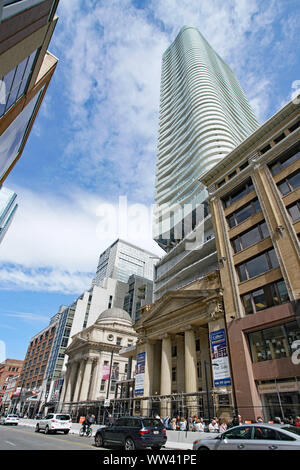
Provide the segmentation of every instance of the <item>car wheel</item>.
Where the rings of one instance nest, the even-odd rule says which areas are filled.
[[[69,430],[65,430],[64,433],[66,436],[69,432]]]
[[[125,439],[125,450],[135,450],[136,448],[134,441],[130,438],[129,437]]]
[[[152,450],[156,450],[156,451],[160,450],[162,446],[158,445],[159,446],[152,446],[151,448]]]
[[[104,445],[104,443],[102,435],[99,432],[97,435],[96,433],[95,440],[95,446],[98,447],[103,447]]]
[[[49,428],[49,426],[46,426],[45,429],[45,434],[49,434],[50,433]]]
[[[210,450],[206,447],[204,446],[200,446],[202,447],[198,448],[199,451],[205,451]]]
[[[40,431],[38,423],[35,428],[35,432],[39,432]]]

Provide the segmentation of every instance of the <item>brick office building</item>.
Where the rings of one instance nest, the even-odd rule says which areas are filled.
[[[42,386],[46,370],[58,323],[58,315],[55,315],[50,321],[49,325],[33,337],[31,338],[24,361],[24,366],[17,385],[20,391],[19,395],[15,398],[14,407],[14,411],[18,410],[30,416],[36,414],[40,404],[40,400],[42,392]]]
[[[283,418],[300,415],[300,374],[299,355],[296,349],[300,339],[300,315],[299,308],[300,286],[299,246],[300,223],[300,106],[295,101],[291,101],[273,116],[218,164],[200,179],[208,188],[217,248],[221,281],[224,292],[224,304],[232,364],[232,374],[239,413],[250,420],[262,414],[267,420],[277,415]]]
[[[0,363],[0,409],[1,413],[5,412],[6,408],[4,402],[4,397],[6,392],[9,379],[20,374],[23,366],[24,361],[20,360],[12,359],[6,359],[4,362]]]

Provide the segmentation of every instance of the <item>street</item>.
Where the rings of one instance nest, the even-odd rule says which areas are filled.
[[[77,435],[72,434],[66,435],[62,434],[46,435],[43,433],[36,433],[33,427],[27,427],[19,425],[17,426],[6,426],[0,425],[0,450],[98,450],[94,445],[94,438],[80,437]]]

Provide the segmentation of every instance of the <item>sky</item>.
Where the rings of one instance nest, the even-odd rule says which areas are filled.
[[[195,26],[234,71],[261,125],[292,98],[296,82],[300,80],[299,35],[300,11],[299,0],[125,0],[61,0],[57,13],[59,18],[49,49],[59,60],[57,68],[21,158],[5,182],[5,186],[17,192],[19,206],[13,222],[0,246],[0,355],[23,360],[30,339],[48,324],[61,305],[69,305],[85,290],[90,288],[100,253],[119,236],[157,254],[163,254],[151,238],[151,208],[154,196],[155,172],[162,55],[184,25]]]

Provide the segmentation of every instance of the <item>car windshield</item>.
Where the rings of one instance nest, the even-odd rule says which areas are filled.
[[[163,426],[160,420],[158,419],[143,419],[143,423],[144,427],[158,427],[162,428]]]
[[[13,418],[18,418],[18,416],[16,415],[8,415],[8,417]]]
[[[58,414],[60,415],[56,415],[56,419],[58,420],[62,420],[64,421],[69,420],[71,419],[69,415],[68,415]]]
[[[299,436],[300,436],[300,428],[298,427],[293,426],[289,426],[287,427],[282,427],[281,429],[291,432]]]

